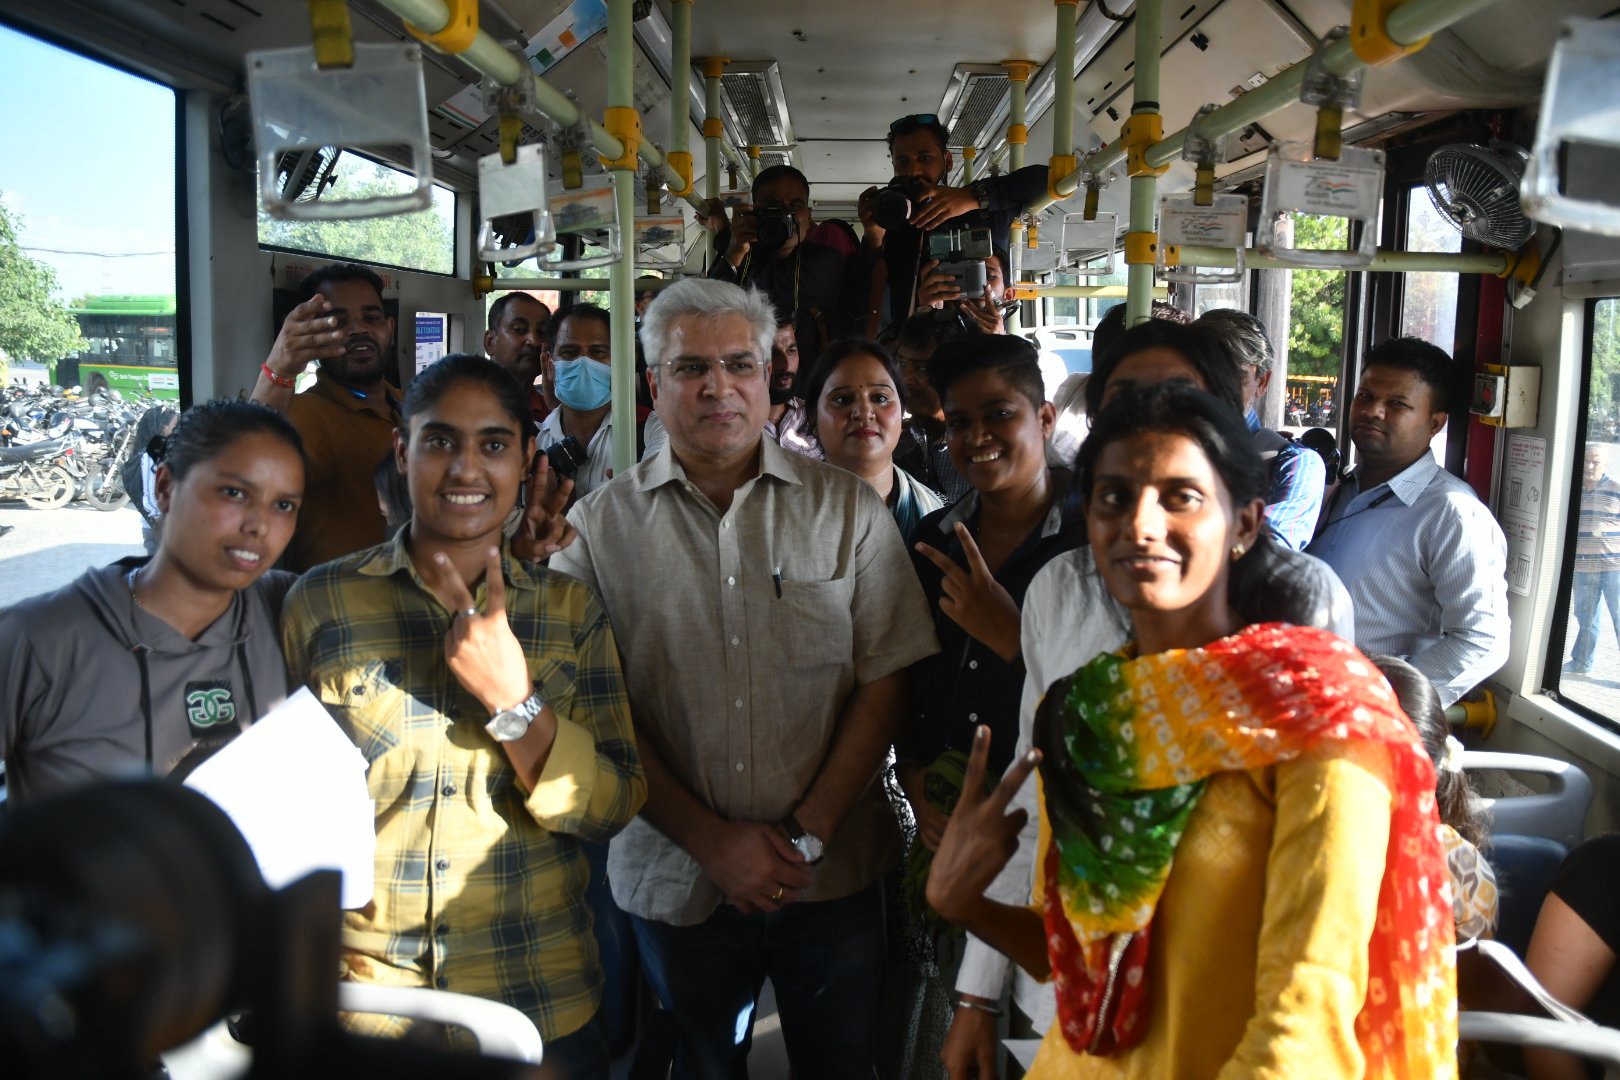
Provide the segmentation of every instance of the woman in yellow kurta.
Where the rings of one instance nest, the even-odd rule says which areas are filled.
[[[1231,601],[1274,555],[1263,529],[1262,470],[1242,421],[1229,407],[1186,385],[1163,384],[1128,393],[1100,414],[1076,467],[1093,552],[1104,585],[1131,613],[1138,640],[1120,655],[1101,656],[1051,688],[1036,718],[1035,746],[988,798],[980,794],[988,735],[981,730],[960,804],[935,858],[927,895],[938,912],[1001,949],[1038,977],[1052,979],[1059,1009],[1030,1077],[1430,1077],[1455,1075],[1456,1020],[1450,901],[1435,809],[1433,767],[1383,677],[1351,645],[1321,631],[1274,624],[1244,627]],[[1007,803],[1039,759],[1041,771],[1041,836],[1032,909],[999,905],[982,894],[1013,848],[1022,814],[1006,814]]]

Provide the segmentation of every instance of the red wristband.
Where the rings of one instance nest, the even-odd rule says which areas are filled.
[[[274,385],[286,389],[294,389],[297,385],[294,377],[280,375],[270,368],[267,362],[261,364],[261,371]]]

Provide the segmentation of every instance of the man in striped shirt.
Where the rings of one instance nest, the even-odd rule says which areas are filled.
[[[1573,609],[1579,628],[1567,670],[1576,674],[1585,674],[1592,670],[1601,628],[1600,600],[1609,613],[1611,625],[1620,645],[1620,484],[1605,473],[1608,446],[1595,444],[1587,447],[1585,453],[1573,589]]]
[[[1354,606],[1357,646],[1365,652],[1402,656],[1429,678],[1448,707],[1505,663],[1509,648],[1505,537],[1496,519],[1465,482],[1444,469],[1429,450],[1431,441],[1445,425],[1458,381],[1452,359],[1442,349],[1412,337],[1383,342],[1368,353],[1350,409],[1350,435],[1360,458],[1356,470],[1328,497],[1325,517],[1306,551],[1328,563],[1350,592]]]

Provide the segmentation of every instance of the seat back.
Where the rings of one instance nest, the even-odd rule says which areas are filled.
[[[1492,832],[1546,838],[1572,849],[1584,838],[1585,818],[1594,794],[1590,778],[1578,766],[1553,758],[1531,755],[1468,750],[1463,756],[1463,768],[1470,773],[1494,770],[1545,777],[1548,790],[1544,793],[1483,799],[1492,816]]]
[[[1486,854],[1496,874],[1499,898],[1499,916],[1495,938],[1522,956],[1525,952],[1551,881],[1569,851],[1562,843],[1539,836],[1493,834]]]

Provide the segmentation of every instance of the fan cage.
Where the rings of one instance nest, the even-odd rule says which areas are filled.
[[[1518,189],[1522,173],[1522,163],[1485,147],[1460,144],[1443,147],[1430,157],[1425,167],[1425,184],[1436,210],[1466,237],[1491,246],[1516,250],[1530,240],[1535,228],[1521,208]]]

